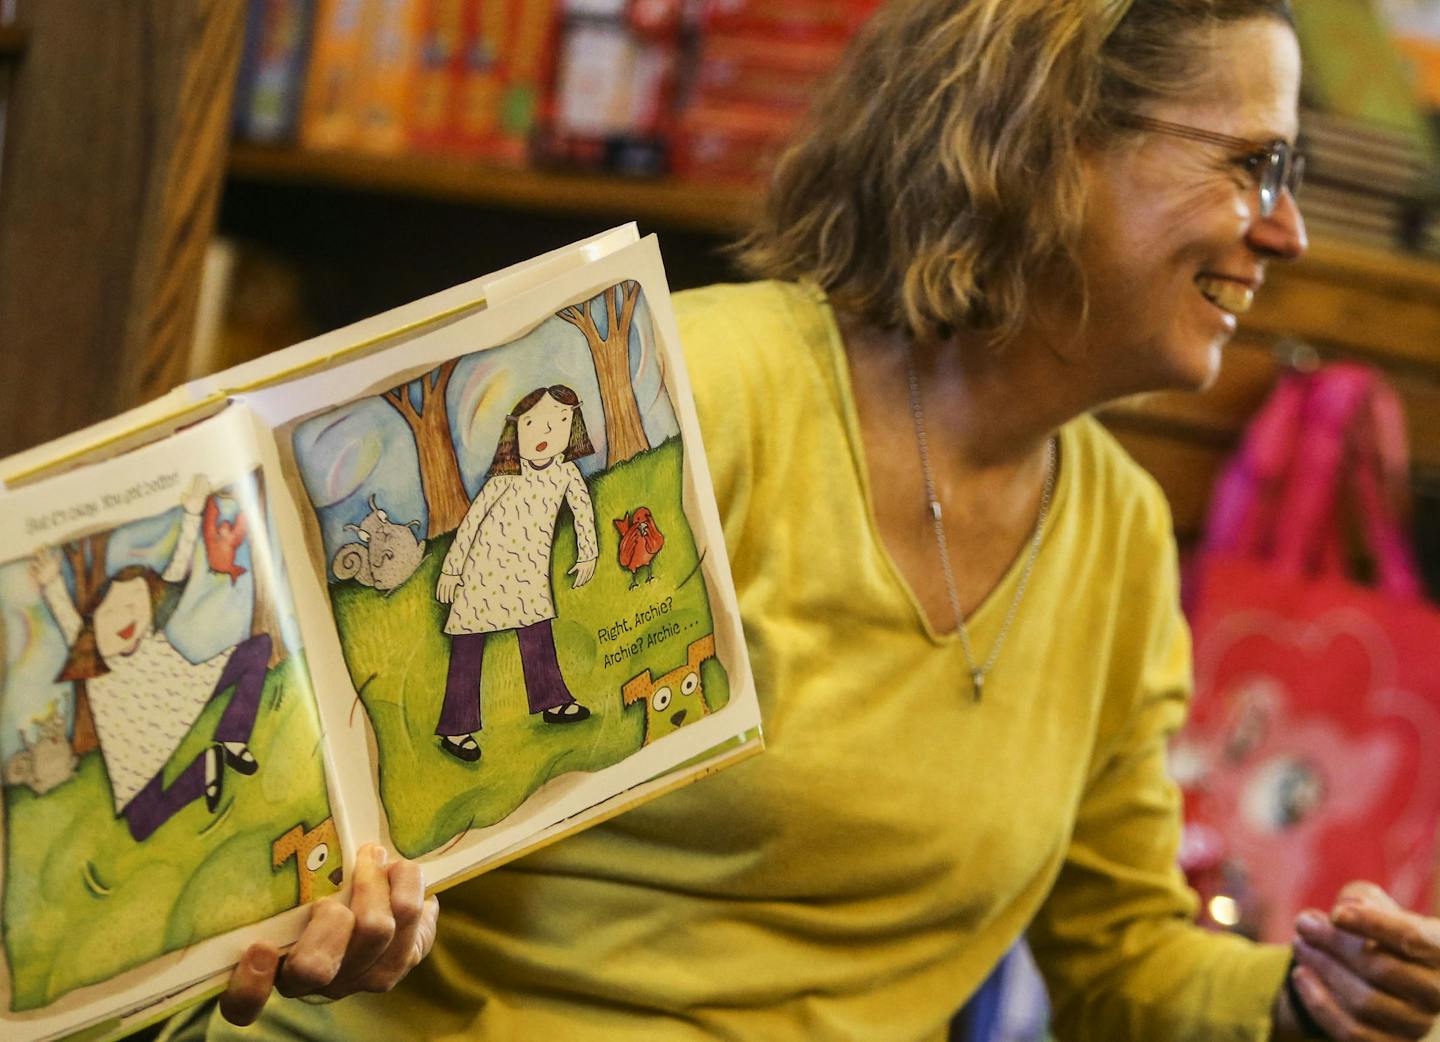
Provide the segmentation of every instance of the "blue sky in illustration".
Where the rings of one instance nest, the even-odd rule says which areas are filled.
[[[64,641],[29,572],[29,557],[0,563],[0,633],[3,637],[3,685],[0,689],[0,762],[20,750],[20,729],[35,737],[34,718],[45,716],[54,705],[72,723],[72,684],[54,682],[68,654]],[[205,555],[203,535],[198,539],[190,575],[166,634],[174,646],[193,661],[202,661],[249,637],[255,589],[251,561],[253,530],[237,551],[236,562],[246,570],[233,584],[229,576],[210,572]],[[106,552],[106,573],[111,575],[127,565],[145,564],[163,572],[179,538],[182,510],[179,506],[112,530]],[[255,478],[251,477],[223,490],[235,498],[220,500],[222,520],[232,520],[240,509],[254,515],[259,510]],[[73,599],[75,585],[68,562],[61,567]],[[283,603],[278,614],[293,626],[293,612]],[[287,644],[299,647],[297,635],[287,632]]]
[[[378,395],[315,416],[296,428],[293,443],[303,482],[320,523],[327,562],[354,535],[343,526],[358,523],[370,512],[369,497],[397,524],[419,519],[422,534],[429,525],[420,483],[418,451],[408,427],[398,411]],[[451,430],[467,495],[475,497],[490,466],[506,415],[524,396],[538,387],[565,384],[578,393],[587,429],[597,452],[576,462],[587,478],[607,464],[607,442],[599,389],[592,359],[583,333],[564,320],[554,316],[523,337],[506,345],[464,356],[452,376],[446,398]],[[631,377],[646,433],[653,446],[678,433],[678,425],[664,389],[650,312],[642,290],[631,325],[629,355]],[[589,305],[602,336],[608,332],[605,302],[597,295]],[[412,402],[418,402],[418,380],[408,386]]]

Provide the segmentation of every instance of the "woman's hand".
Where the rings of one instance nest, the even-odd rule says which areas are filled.
[[[1296,991],[1314,1023],[1336,1042],[1390,1042],[1424,1038],[1440,1014],[1440,920],[1406,911],[1375,884],[1358,882],[1346,885],[1328,917],[1316,910],[1303,911],[1297,920],[1294,980]],[[1305,1037],[1292,1017],[1288,1037]]]
[[[579,560],[568,572],[574,577],[571,588],[577,588],[584,585],[590,581],[595,571],[596,559],[592,558],[585,560]]]
[[[371,844],[359,850],[349,904],[334,897],[315,903],[309,922],[297,942],[282,959],[274,946],[260,942],[251,946],[233,972],[227,989],[220,1001],[221,1014],[232,1023],[243,1026],[256,1021],[273,988],[285,997],[316,996],[334,1000],[356,992],[388,992],[428,955],[434,943],[439,901],[425,897],[422,873],[418,863],[403,859],[388,863],[386,849]]]

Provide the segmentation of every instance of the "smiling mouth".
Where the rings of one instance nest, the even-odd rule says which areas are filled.
[[[1209,277],[1202,275],[1196,277],[1195,284],[1205,298],[1214,305],[1231,314],[1242,315],[1249,311],[1253,303],[1255,292],[1253,288],[1229,279]]]

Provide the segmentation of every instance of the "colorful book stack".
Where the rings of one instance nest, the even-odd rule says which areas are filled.
[[[678,123],[674,167],[679,174],[697,178],[748,181],[760,179],[809,106],[817,82],[837,64],[848,41],[868,15],[878,6],[878,0],[706,0],[703,10],[701,42],[692,93]]]
[[[245,59],[237,88],[236,134],[243,139],[266,144],[294,140],[307,149],[397,153],[412,149],[458,152],[507,163],[523,163],[549,76],[557,12],[556,0],[252,0]],[[264,120],[252,114],[261,110],[281,114]]]

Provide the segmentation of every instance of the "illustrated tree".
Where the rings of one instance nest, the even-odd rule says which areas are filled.
[[[106,551],[110,533],[106,531],[65,543],[62,550],[71,567],[75,582],[74,604],[82,616],[89,616],[97,606],[97,596],[106,579]],[[82,756],[99,746],[98,738],[85,680],[72,681],[74,689],[72,748],[77,756]]]
[[[256,474],[255,517],[248,523],[248,537],[251,541],[251,559],[254,601],[252,612],[251,636],[267,633],[271,639],[271,651],[267,668],[274,668],[286,658],[286,649],[276,608],[275,591],[274,559],[268,551],[275,544],[269,539],[267,502],[263,475]],[[259,553],[254,549],[257,545],[262,548]]]
[[[597,298],[561,310],[557,315],[581,331],[589,346],[599,385],[608,445],[608,465],[612,466],[651,448],[645,432],[630,376],[629,361],[630,331],[641,288],[637,281],[628,280],[604,290]],[[605,301],[606,331],[603,337],[591,310],[597,300]]]
[[[405,420],[414,438],[418,451],[421,483],[429,520],[427,536],[431,538],[458,528],[469,505],[451,435],[445,392],[459,359],[452,359],[407,385],[385,392],[384,398]],[[411,392],[413,386],[418,392],[418,406]]]

